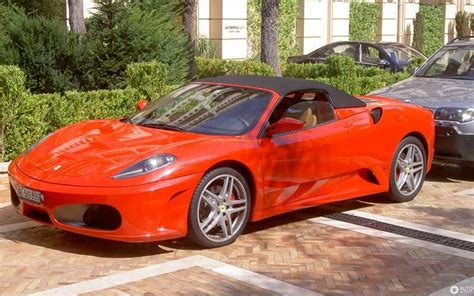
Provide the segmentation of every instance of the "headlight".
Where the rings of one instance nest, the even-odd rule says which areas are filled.
[[[169,154],[159,154],[146,159],[141,161],[131,166],[117,174],[112,177],[115,179],[122,179],[129,178],[145,174],[166,166],[176,161],[176,156]]]
[[[438,108],[435,113],[434,118],[435,116],[435,120],[441,120],[452,121],[463,122],[461,123],[468,122],[474,120],[474,108],[462,108],[448,107],[444,107],[442,108]]]
[[[48,137],[52,135],[52,133],[51,133],[47,135],[41,139],[37,141],[28,147],[23,153],[23,155],[26,155],[28,153],[35,147],[46,140]]]

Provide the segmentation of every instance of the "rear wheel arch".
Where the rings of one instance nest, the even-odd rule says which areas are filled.
[[[422,133],[418,132],[415,131],[408,134],[403,137],[400,142],[404,140],[405,138],[410,137],[414,137],[418,139],[423,145],[424,150],[427,158],[428,160],[431,156],[430,153],[430,149],[429,149],[427,140],[426,139],[423,135]]]

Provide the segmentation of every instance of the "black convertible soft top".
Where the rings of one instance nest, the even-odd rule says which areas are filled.
[[[283,96],[296,91],[307,90],[324,90],[329,94],[333,107],[337,108],[363,107],[367,105],[363,101],[327,84],[321,83],[316,81],[283,77],[258,76],[256,75],[228,75],[222,76],[204,78],[194,81],[197,82],[203,83],[207,82],[212,83],[233,84],[244,85],[274,90],[274,91]]]

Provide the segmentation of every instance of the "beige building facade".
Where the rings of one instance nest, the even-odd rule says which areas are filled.
[[[248,54],[247,33],[247,0],[199,0],[198,7],[198,34],[204,38],[208,38],[214,42],[221,58],[228,59],[246,59]],[[349,40],[349,16],[350,0],[298,0],[298,14],[296,28],[296,37],[302,53],[308,53],[328,43]],[[365,1],[379,4],[381,18],[377,26],[376,41],[394,41],[408,44],[412,43],[414,29],[413,22],[419,9],[419,4],[434,4],[441,5],[444,12],[445,34],[445,43],[455,37],[455,16],[458,11],[463,10],[474,14],[474,0],[365,0]],[[93,0],[84,0],[85,16],[90,15],[94,7]]]

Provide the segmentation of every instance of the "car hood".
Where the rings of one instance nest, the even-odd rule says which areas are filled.
[[[376,95],[394,98],[431,108],[448,107],[474,107],[474,81],[455,79],[432,78],[416,77],[412,77],[388,87],[372,92],[371,95]]]
[[[139,126],[114,120],[93,120],[79,123],[59,130],[47,138],[19,160],[18,167],[26,174],[36,179],[56,183],[86,186],[91,185],[95,182],[103,180],[102,184],[107,184],[115,174],[135,163],[158,153],[173,151],[184,145],[192,145],[200,141],[204,141],[203,135],[149,128]]]

